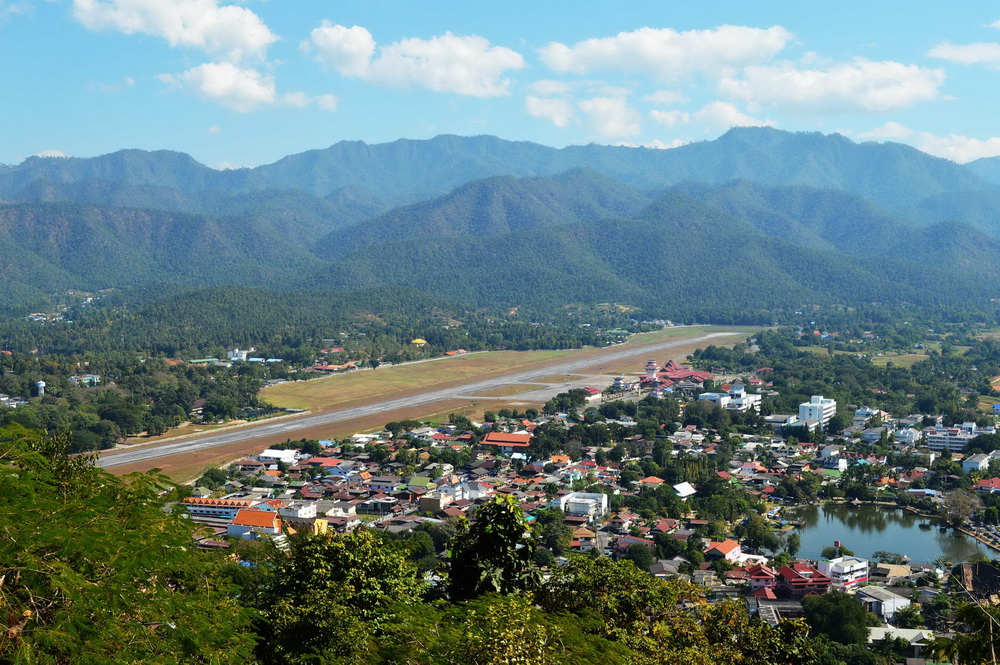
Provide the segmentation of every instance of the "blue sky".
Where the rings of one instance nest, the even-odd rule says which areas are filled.
[[[841,132],[857,140],[896,140],[959,162],[1000,154],[1000,5],[994,2],[745,2],[521,2],[409,2],[382,0],[0,0],[0,163],[16,163],[33,154],[90,156],[127,148],[179,150],[217,168],[266,164],[284,155],[355,139],[378,142],[443,134],[488,134],[558,146],[590,142],[665,147],[714,138],[735,125],[766,124],[789,130]]]

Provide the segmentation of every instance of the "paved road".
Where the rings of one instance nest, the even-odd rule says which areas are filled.
[[[562,363],[528,371],[500,376],[471,383],[363,406],[333,411],[228,431],[161,445],[151,445],[100,457],[98,464],[106,468],[135,463],[264,437],[285,436],[296,438],[295,433],[300,430],[402,409],[426,405],[455,398],[466,394],[483,392],[511,384],[528,382],[549,376],[574,372],[602,363],[612,362],[636,356],[649,356],[660,351],[687,344],[704,342],[715,338],[743,334],[720,332],[630,349],[610,352],[601,356]]]

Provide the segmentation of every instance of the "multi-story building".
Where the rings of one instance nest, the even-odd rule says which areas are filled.
[[[841,590],[851,589],[868,580],[868,560],[847,556],[818,562],[817,569],[832,580],[832,586]]]
[[[966,444],[978,435],[995,433],[995,427],[980,428],[973,422],[968,422],[950,427],[934,427],[923,430],[926,437],[926,444],[929,449],[940,452],[962,452]]]
[[[779,569],[776,590],[778,594],[795,599],[801,599],[807,595],[816,594],[822,595],[826,593],[832,584],[832,580],[808,564],[793,564]]]
[[[183,504],[190,515],[207,517],[231,519],[242,509],[251,507],[256,501],[245,499],[229,499],[188,497],[184,499]]]
[[[835,415],[837,406],[836,400],[819,396],[812,396],[808,402],[799,405],[799,421],[812,420],[818,421],[824,428],[828,424],[831,418]]]
[[[572,492],[556,497],[551,501],[550,506],[561,510],[567,515],[583,517],[594,519],[606,515],[608,511],[608,498],[606,494],[598,493]]]

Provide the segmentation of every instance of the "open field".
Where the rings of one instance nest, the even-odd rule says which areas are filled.
[[[577,352],[572,350],[558,351],[504,351],[472,354],[467,356],[449,357],[373,370],[356,371],[307,381],[290,382],[267,388],[261,392],[262,399],[280,408],[298,408],[319,412],[363,398],[372,398],[461,382],[485,376],[511,372],[538,364],[561,359]]]
[[[927,359],[929,357],[923,353],[905,353],[896,354],[888,353],[883,356],[872,358],[872,364],[876,366],[886,367],[891,362],[894,366],[907,368],[911,367],[916,363]]]
[[[519,398],[515,395],[496,395],[502,399],[475,396],[538,383],[540,377],[571,377],[578,374],[608,378],[621,372],[637,375],[646,361],[646,353],[664,363],[668,357],[683,357],[702,345],[734,343],[758,328],[693,327],[635,336],[628,342],[614,347],[561,351],[485,353],[356,373],[278,386],[263,394],[269,401],[276,388],[304,390],[285,397],[316,405],[312,413],[182,440],[103,453],[99,464],[117,474],[159,468],[176,480],[187,481],[203,472],[204,468],[242,457],[291,438],[339,438],[353,433],[379,429],[387,422],[400,419],[443,420],[452,412],[481,415],[483,410],[495,411],[505,407],[522,409],[537,406],[560,390],[562,385],[537,386]],[[448,371],[454,364],[465,368],[456,374]]]
[[[546,382],[539,382],[539,384],[519,384],[503,386],[485,391],[475,393],[472,397],[505,397],[533,391],[543,387],[541,384]]]
[[[305,381],[293,382],[263,389],[260,397],[277,407],[304,409],[317,413],[348,405],[359,400],[371,401],[378,398],[458,385],[482,377],[501,376],[565,361],[594,357],[595,365],[587,373],[640,373],[643,364],[633,359],[605,366],[600,364],[600,357],[608,352],[635,349],[702,335],[708,332],[722,332],[733,331],[749,333],[759,328],[706,326],[702,327],[678,327],[633,336],[628,342],[614,347],[567,350],[520,351],[502,351],[471,354],[467,356],[449,357],[373,370],[358,371]],[[671,357],[687,355],[703,343],[671,349]],[[576,378],[571,376],[551,382],[562,382]]]
[[[536,381],[539,383],[547,384],[564,383],[574,381],[580,378],[579,375],[562,374],[560,375],[552,375],[541,377]]]

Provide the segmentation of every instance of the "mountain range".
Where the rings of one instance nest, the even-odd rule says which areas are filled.
[[[442,136],[429,140],[370,145],[352,140],[251,169],[216,171],[179,152],[126,150],[94,158],[30,158],[20,165],[0,167],[0,272],[7,284],[0,305],[26,305],[47,293],[67,289],[142,288],[167,282],[195,290],[223,285],[262,286],[291,294],[406,287],[470,307],[532,306],[543,310],[572,303],[623,302],[663,315],[726,319],[741,311],[765,311],[816,303],[903,302],[921,305],[983,302],[996,296],[1000,242],[1000,169],[983,160],[964,167],[896,143],[857,143],[838,135],[785,132],[768,128],[738,128],[717,139],[667,150],[591,145],[559,149],[489,137]]]

